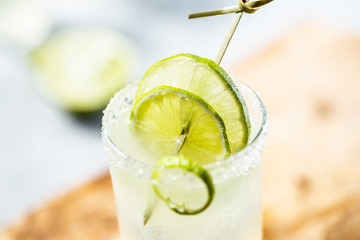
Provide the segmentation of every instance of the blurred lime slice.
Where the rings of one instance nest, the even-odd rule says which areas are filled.
[[[135,106],[145,93],[146,93],[159,86],[170,86],[182,89],[196,95],[203,100],[214,109],[224,122],[228,139],[230,144],[231,154],[244,148],[247,144],[250,133],[250,127],[246,105],[236,86],[228,74],[216,63],[209,59],[189,54],[179,54],[156,63],[146,72],[139,86],[135,99]]]
[[[224,159],[230,154],[230,150],[223,121],[210,105],[199,97],[182,89],[165,86],[161,86],[154,89],[143,96],[134,107],[131,116],[132,127],[137,135],[148,149],[156,156],[160,157],[173,154],[181,154],[196,161],[201,164],[205,164]]]
[[[103,108],[108,102],[112,95],[124,86],[130,81],[136,62],[136,51],[134,47],[125,37],[118,33],[109,29],[99,28],[74,28],[61,31],[56,33],[42,45],[36,49],[31,54],[31,61],[38,76],[40,86],[44,93],[62,107],[71,111],[80,112],[92,112]]]

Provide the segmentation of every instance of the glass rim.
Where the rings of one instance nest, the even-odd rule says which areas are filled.
[[[262,148],[265,143],[265,138],[267,134],[268,129],[267,128],[268,117],[267,112],[265,105],[256,92],[245,84],[245,83],[238,81],[243,87],[253,95],[259,105],[260,110],[262,119],[260,128],[259,129],[254,137],[251,142],[248,143],[245,148],[233,154],[224,160],[202,165],[206,169],[211,170],[223,167],[235,161],[248,153],[255,148]],[[115,103],[122,94],[124,94],[127,89],[139,83],[137,82],[129,84],[118,92],[115,95],[111,100],[103,112],[104,114],[102,120],[102,137],[105,147],[107,151],[111,150],[119,156],[125,159],[131,163],[146,169],[153,170],[157,168],[155,164],[151,164],[142,162],[134,158],[127,154],[116,146],[111,139],[108,132],[109,128],[107,121],[107,117],[110,110]]]

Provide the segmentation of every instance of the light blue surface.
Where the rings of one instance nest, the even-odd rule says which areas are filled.
[[[80,121],[47,103],[36,91],[29,73],[26,58],[26,53],[34,43],[23,40],[18,42],[6,40],[0,33],[0,162],[0,227],[16,219],[28,211],[107,170],[106,154],[100,139],[100,124],[99,119]],[[236,4],[236,1],[224,0],[220,1],[210,0],[179,1],[161,0],[107,0],[103,1],[37,0],[38,6],[45,9],[46,17],[49,21],[49,31],[76,24],[97,25],[104,25],[114,28],[127,36],[138,46],[141,57],[137,78],[139,78],[152,63],[166,57],[182,52],[189,52],[206,57],[214,58],[231,21],[232,16],[222,16],[205,19],[187,20],[188,13],[214,9]],[[337,1],[333,0],[302,1],[298,0],[277,0],[252,15],[244,15],[222,64],[225,68],[245,59],[300,23],[314,21],[360,35],[360,18],[358,11],[360,4],[358,0]],[[347,10],[339,12],[337,8]]]

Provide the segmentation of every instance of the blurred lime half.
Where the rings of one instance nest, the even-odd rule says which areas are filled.
[[[57,104],[68,110],[78,112],[92,112],[103,108],[108,102],[112,95],[124,86],[130,81],[136,62],[136,51],[134,47],[125,37],[118,33],[109,29],[97,28],[75,28],[61,31],[56,33],[42,45],[33,51],[30,59],[39,80],[41,90]]]

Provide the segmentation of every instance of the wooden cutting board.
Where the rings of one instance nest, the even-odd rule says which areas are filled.
[[[360,38],[319,26],[308,24],[295,30],[243,64],[234,67],[232,74],[258,91],[268,108],[270,133],[265,154],[264,210],[264,229],[266,238],[279,240],[284,239],[360,239]]]
[[[308,24],[294,30],[246,62],[237,64],[231,69],[230,73],[256,90],[268,107],[270,132],[265,155],[264,206],[264,240],[295,240],[299,239],[334,240],[360,240],[360,46],[360,38],[319,26]],[[25,240],[102,239],[106,240],[119,239],[110,179],[108,174],[50,203],[0,231],[0,240]]]

